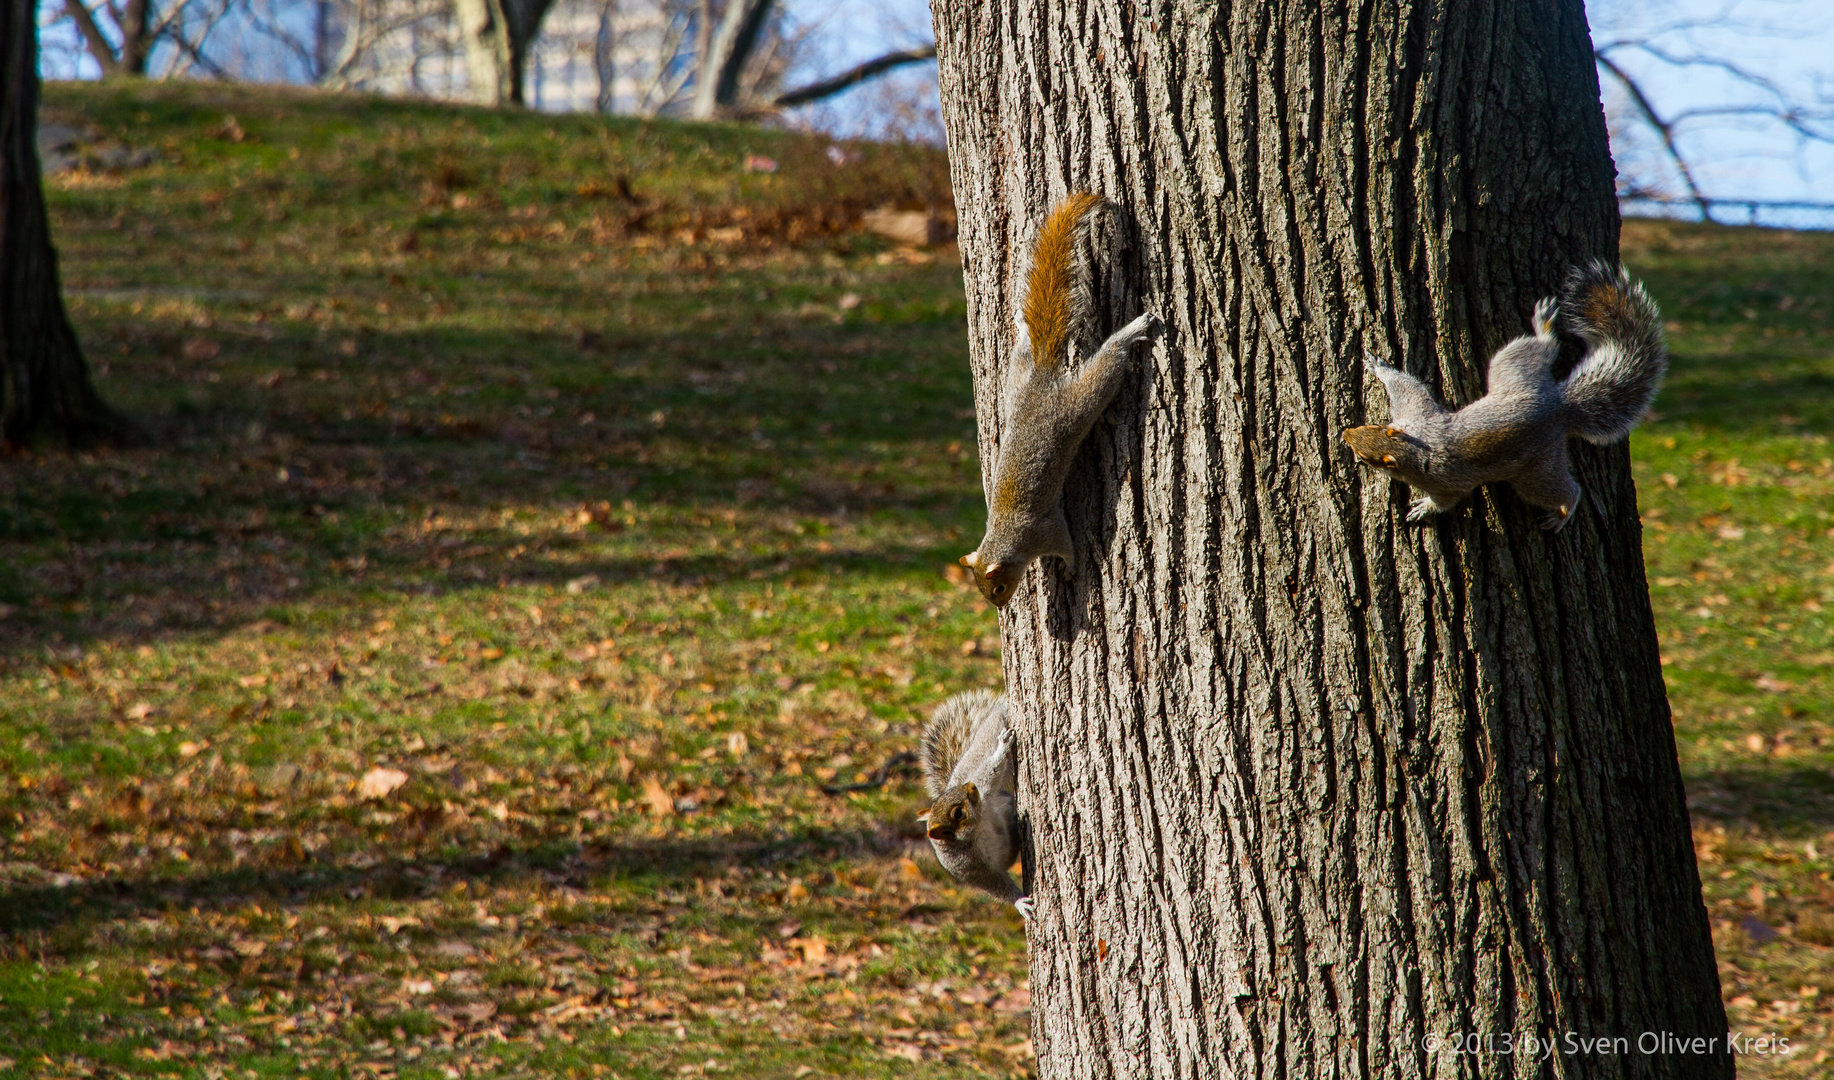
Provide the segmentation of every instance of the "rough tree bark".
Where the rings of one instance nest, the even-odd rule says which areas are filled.
[[[131,437],[133,427],[103,404],[93,388],[80,347],[63,304],[41,180],[36,140],[39,87],[35,4],[12,3],[0,8],[0,448],[22,445],[55,435],[76,446]]]
[[[1135,255],[1101,290],[1110,303],[1096,339],[1149,305],[1170,328],[1082,450],[1065,498],[1079,554],[1073,579],[1047,559],[1001,617],[1022,749],[1021,797],[1038,857],[1031,971],[1039,1071],[1048,1078],[1174,1077],[1727,1076],[1733,1071],[1648,601],[1626,449],[1574,450],[1589,506],[1563,535],[1544,534],[1511,492],[1487,489],[1428,527],[1405,525],[1406,492],[1357,469],[1338,433],[1386,410],[1363,351],[1407,365],[1458,404],[1481,396],[1488,353],[1517,333],[1572,260],[1616,256],[1618,219],[1597,78],[1580,0],[1339,3],[936,0],[934,12],[965,271],[984,466],[995,457],[999,373],[1012,349],[1016,253],[1051,203],[1079,187],[1106,194],[1132,213]],[[1639,1036],[1661,1032],[1718,1038],[1709,1054],[1638,1054]],[[1629,1038],[1625,1056],[1564,1055],[1566,1033]],[[1551,1058],[1502,1054],[1503,1036],[1559,1039]],[[1494,1035],[1488,1053],[1458,1054],[1425,1039]]]

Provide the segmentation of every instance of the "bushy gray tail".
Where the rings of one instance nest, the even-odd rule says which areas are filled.
[[[1596,260],[1570,271],[1561,304],[1569,328],[1589,344],[1589,351],[1563,382],[1562,394],[1573,432],[1593,443],[1603,445],[1623,439],[1644,415],[1655,398],[1668,365],[1659,311],[1640,283],[1632,283],[1626,271]]]
[[[993,691],[977,690],[956,694],[939,705],[924,728],[920,750],[926,793],[933,800],[941,796],[947,788],[950,777],[981,717],[1000,702],[1001,696]]]

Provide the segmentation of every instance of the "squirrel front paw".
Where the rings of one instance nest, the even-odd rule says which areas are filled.
[[[1030,921],[1034,911],[1034,899],[1030,896],[1024,896],[1014,901],[1013,905],[1025,920]]]
[[[1423,496],[1416,499],[1411,503],[1407,517],[1407,521],[1411,523],[1419,523],[1441,512],[1441,509],[1430,496]]]

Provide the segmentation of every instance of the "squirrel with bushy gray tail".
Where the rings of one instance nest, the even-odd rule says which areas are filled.
[[[1508,481],[1526,503],[1548,510],[1542,527],[1558,531],[1571,521],[1583,492],[1571,473],[1567,441],[1571,433],[1600,446],[1624,439],[1652,404],[1668,367],[1658,308],[1639,283],[1633,283],[1625,270],[1595,261],[1570,272],[1561,300],[1542,299],[1534,311],[1531,335],[1514,338],[1489,360],[1486,396],[1456,411],[1437,403],[1428,387],[1414,376],[1370,358],[1390,400],[1390,423],[1347,428],[1342,436],[1362,463],[1407,484],[1419,494],[1410,507],[1409,522],[1449,510],[1480,484]],[[1560,314],[1589,348],[1565,379],[1556,382],[1550,372],[1560,350],[1554,323]]]
[[[1120,387],[1131,366],[1131,345],[1159,334],[1163,324],[1153,314],[1143,314],[1107,338],[1095,351],[1071,365],[1072,353],[1080,351],[1074,335],[1087,325],[1095,307],[1090,259],[1093,226],[1099,215],[1117,209],[1097,195],[1081,192],[1068,196],[1045,220],[1031,254],[1013,363],[1003,384],[1000,437],[988,499],[988,529],[978,548],[959,561],[972,572],[977,588],[996,607],[1003,608],[1011,598],[1030,563],[1051,554],[1074,567],[1074,551],[1061,495],[1074,455]]]
[[[1033,902],[1013,880],[1008,870],[1022,852],[1014,792],[1016,765],[1005,697],[986,690],[955,694],[936,709],[924,730],[920,753],[926,790],[932,801],[925,813],[928,837],[941,865],[957,880],[1012,904],[1029,919]]]

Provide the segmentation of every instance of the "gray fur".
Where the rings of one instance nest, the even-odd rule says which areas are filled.
[[[1507,480],[1525,502],[1554,511],[1543,520],[1546,527],[1559,530],[1570,521],[1582,493],[1571,473],[1567,439],[1571,432],[1601,445],[1625,437],[1652,402],[1666,368],[1658,311],[1644,290],[1623,271],[1595,262],[1569,275],[1565,305],[1544,298],[1535,308],[1531,334],[1511,340],[1490,359],[1486,396],[1457,411],[1441,405],[1419,378],[1369,358],[1389,398],[1392,434],[1372,437],[1376,426],[1346,431],[1345,441],[1375,445],[1376,452],[1357,451],[1364,461],[1409,484],[1418,494],[1407,517],[1415,522],[1450,509],[1480,484]],[[1588,343],[1589,351],[1564,381],[1555,382],[1551,369],[1560,352],[1553,326],[1564,305],[1569,326]],[[1392,451],[1394,464],[1383,466],[1379,452]],[[1600,302],[1588,302],[1595,290],[1609,287]],[[1588,319],[1588,310],[1605,318]]]
[[[958,783],[953,778],[960,762],[986,756],[987,750],[976,742],[977,734],[982,744],[1005,728],[1006,703],[1003,695],[987,690],[977,690],[954,694],[935,709],[922,734],[920,750],[926,793],[933,800]]]
[[[1081,333],[1093,319],[1096,303],[1093,291],[1092,226],[1098,215],[1114,211],[1113,204],[1102,203],[1077,222],[1069,333],[1065,334],[1070,357],[1036,357],[1022,318],[1018,319],[1016,347],[1002,386],[1000,439],[987,492],[988,528],[979,546],[963,563],[975,571],[977,586],[997,606],[1005,606],[1026,566],[1040,557],[1055,556],[1074,566],[1074,547],[1062,506],[1062,493],[1075,453],[1132,369],[1131,346],[1159,335],[1164,326],[1156,315],[1142,314],[1102,342],[1092,353],[1079,358]],[[998,599],[986,574],[997,566],[1008,581]],[[1021,278],[1029,290],[1036,268],[1028,247]],[[1012,493],[1011,505],[1001,506],[1002,492]],[[1020,298],[1015,310],[1024,311],[1024,297]]]
[[[1015,797],[1016,764],[1005,696],[985,691],[972,691],[953,696],[936,709],[924,731],[921,752],[926,788],[932,799],[930,841],[940,863],[956,880],[1013,903],[1029,917],[1031,901],[1007,871],[1021,853]],[[951,835],[939,835],[934,825],[951,805],[968,808],[967,824]]]
[[[1569,328],[1588,343],[1589,352],[1569,375],[1561,387],[1572,431],[1593,444],[1606,445],[1625,438],[1652,405],[1667,370],[1667,356],[1658,309],[1639,281],[1633,283],[1622,267],[1613,272],[1609,265],[1596,260],[1571,271],[1566,287]],[[1625,303],[1610,324],[1593,324],[1581,318],[1581,300],[1590,290],[1607,286],[1621,289]]]

